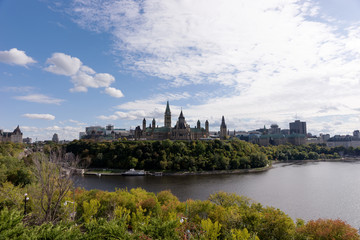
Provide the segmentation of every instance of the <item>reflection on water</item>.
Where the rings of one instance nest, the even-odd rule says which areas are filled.
[[[204,200],[211,194],[220,191],[224,191],[247,196],[264,205],[273,206],[282,210],[294,219],[301,218],[305,220],[323,218],[343,219],[356,228],[360,227],[360,162],[308,162],[306,163],[294,163],[278,164],[272,169],[266,172],[246,174],[208,175],[186,176],[164,176],[160,177],[150,176],[96,176],[76,177],[76,184],[87,189],[97,189],[113,191],[117,188],[135,188],[140,187],[152,192],[157,192],[168,189],[182,201],[190,198]]]

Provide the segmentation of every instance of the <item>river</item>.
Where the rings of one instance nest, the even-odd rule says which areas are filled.
[[[92,176],[76,177],[76,185],[89,189],[97,189],[113,191],[117,188],[133,188],[140,187],[154,193],[164,190],[169,190],[182,201],[190,198],[203,200],[207,199],[209,195],[218,191],[224,191],[246,196],[261,204],[275,207],[280,209],[294,219],[299,218],[306,220],[322,218],[342,219],[356,228],[360,228],[360,162],[307,162],[302,164],[287,163],[275,164],[273,168],[265,172],[241,174],[211,175],[171,176],[156,177],[152,176]]]

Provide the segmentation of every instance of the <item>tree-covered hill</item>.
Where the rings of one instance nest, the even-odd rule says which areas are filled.
[[[262,167],[267,165],[268,161],[266,156],[259,146],[239,140],[225,141],[216,140],[210,141],[175,141],[166,140],[162,141],[126,141],[104,142],[78,141],[73,141],[66,146],[66,151],[79,156],[81,160],[81,164],[94,168],[114,168],[125,169],[134,168],[150,170],[191,171],[214,170],[244,169]]]

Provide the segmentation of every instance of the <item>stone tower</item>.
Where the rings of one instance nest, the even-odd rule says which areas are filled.
[[[146,120],[144,117],[142,127],[143,129],[141,130],[145,131],[146,129]]]
[[[208,120],[206,120],[205,125],[205,127],[206,135],[209,136],[209,124]]]
[[[152,127],[154,130],[156,122],[154,118],[153,118],[152,123]]]
[[[170,128],[171,128],[171,113],[169,105],[169,101],[167,101],[167,104],[164,116],[164,126]]]
[[[199,119],[197,122],[197,129],[200,129],[201,128],[201,124]]]
[[[226,139],[227,135],[227,125],[226,127],[224,116],[222,116],[222,120],[220,128],[220,139]]]

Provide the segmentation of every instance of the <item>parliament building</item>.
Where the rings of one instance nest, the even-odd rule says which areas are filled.
[[[187,124],[184,116],[182,110],[181,111],[175,126],[173,128],[171,125],[171,113],[168,101],[164,115],[164,126],[157,128],[155,119],[152,120],[151,124],[147,127],[145,118],[143,119],[142,128],[139,126],[136,127],[135,132],[135,139],[140,140],[163,140],[167,139],[174,140],[197,140],[203,138],[209,138],[209,123],[206,119],[205,124],[205,128],[201,127],[200,119],[197,122],[197,127],[192,128]]]

